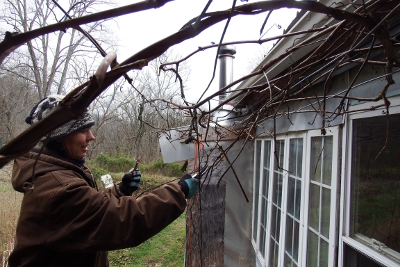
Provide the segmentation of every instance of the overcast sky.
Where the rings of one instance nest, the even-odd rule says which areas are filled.
[[[120,49],[117,59],[121,62],[130,56],[153,43],[176,32],[191,19],[199,15],[206,4],[208,0],[175,0],[158,9],[122,16],[116,19],[118,28],[115,34],[119,39]],[[216,48],[199,53],[193,57],[188,62],[191,68],[191,74],[186,93],[189,100],[195,101],[211,80],[216,52]],[[223,41],[256,40],[260,38],[260,30],[267,13],[255,16],[237,16],[232,19],[228,30]],[[173,47],[174,52],[184,57],[201,46],[209,45],[213,42],[218,43],[221,37],[226,20],[201,33],[196,37]],[[255,57],[262,50],[260,45],[253,44],[236,45],[237,52],[234,62],[234,80],[249,73],[248,64],[249,60]],[[282,9],[272,13],[263,31],[269,30],[265,37],[279,35],[290,23],[298,10],[290,9]],[[231,8],[232,1],[224,0],[214,0],[210,6],[209,11],[223,10]],[[216,75],[210,90],[210,94],[218,89],[218,65]],[[135,2],[131,0],[119,0],[120,5],[126,5]],[[237,1],[238,6],[245,3]],[[277,25],[281,26],[280,30]]]

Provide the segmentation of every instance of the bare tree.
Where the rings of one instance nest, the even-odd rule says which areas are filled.
[[[226,129],[239,138],[246,136],[246,142],[254,137],[252,134],[254,127],[265,120],[286,114],[280,107],[289,101],[325,99],[327,95],[319,96],[303,96],[317,81],[323,78],[329,79],[333,72],[352,63],[361,64],[360,70],[367,64],[383,65],[387,74],[385,77],[387,84],[375,98],[361,99],[375,101],[383,99],[388,108],[389,104],[386,98],[387,88],[394,83],[392,76],[394,66],[400,65],[394,49],[398,41],[390,38],[388,27],[386,27],[387,19],[393,17],[399,9],[399,5],[394,1],[368,1],[357,5],[352,2],[330,6],[326,6],[319,2],[307,1],[271,0],[238,5],[236,1],[232,1],[232,9],[214,12],[207,12],[210,0],[199,15],[188,22],[177,32],[143,49],[120,64],[113,62],[115,55],[110,54],[98,71],[90,80],[72,91],[58,110],[65,120],[76,117],[83,110],[107,88],[114,83],[129,70],[142,68],[165,52],[170,47],[195,36],[219,22],[226,21],[224,34],[232,17],[265,13],[282,8],[295,8],[327,15],[334,20],[331,25],[318,28],[318,24],[306,31],[287,33],[271,38],[233,42],[224,44],[259,43],[268,42],[290,36],[301,36],[283,53],[256,69],[252,73],[237,80],[208,97],[199,99],[196,103],[187,103],[182,84],[180,91],[180,101],[166,97],[159,99],[154,93],[151,98],[143,101],[143,112],[149,107],[154,110],[150,114],[160,113],[165,109],[181,109],[191,115],[193,128],[202,127],[208,131],[210,119],[214,111],[229,102],[238,103],[244,97],[253,99],[253,108],[242,116],[241,127],[234,129]],[[121,8],[113,9],[65,21],[20,34],[8,33],[0,44],[0,59],[1,63],[19,46],[37,37],[80,25],[90,23],[120,15],[160,7],[170,1],[166,0],[150,0],[137,3]],[[315,46],[315,49],[301,60],[295,62],[272,80],[256,86],[238,90],[215,108],[210,110],[202,110],[202,105],[206,104],[213,98],[245,80],[253,76],[262,75],[278,62],[290,56],[300,49],[308,46]],[[25,132],[0,151],[6,161],[29,149],[36,139],[46,134],[54,127],[59,127],[60,120],[55,124],[42,129],[29,129],[36,134],[25,141],[24,145],[16,143],[19,139],[27,137]],[[343,106],[353,85],[352,83],[345,94],[339,97],[343,99],[335,111],[327,111],[323,104],[311,110],[324,118],[322,128],[334,117],[345,113]],[[200,48],[184,58],[162,65],[161,70],[174,73],[179,81],[180,66],[192,55],[211,48],[219,50],[224,43],[222,41],[217,44]],[[334,65],[332,70],[324,72],[320,71],[320,75],[313,80],[302,75],[313,69],[323,70],[327,62]],[[370,50],[379,49],[384,51],[386,58],[378,63],[369,60]],[[368,39],[375,38],[380,41],[380,45],[372,45],[369,50],[361,49],[359,44]],[[153,116],[145,117],[139,112],[140,121],[161,131],[164,126],[150,123]],[[220,159],[227,153],[232,145],[221,152]],[[111,66],[113,70],[106,72],[106,66]],[[349,38],[355,31],[357,34],[356,38]],[[69,114],[67,110],[75,110],[75,114]],[[356,60],[354,54],[360,56]],[[350,7],[343,10],[343,6]],[[217,159],[214,163],[219,164]]]
[[[93,104],[91,108],[98,121],[94,128],[94,133],[97,139],[92,149],[98,153],[107,153],[112,155],[121,154],[137,158],[137,157],[146,162],[155,160],[161,155],[158,143],[158,131],[187,124],[189,120],[185,119],[184,112],[178,109],[171,109],[171,106],[162,101],[156,102],[149,102],[150,99],[168,99],[171,101],[182,104],[180,97],[180,84],[185,85],[190,73],[189,69],[184,63],[181,68],[181,79],[176,79],[175,73],[169,72],[159,72],[159,65],[177,59],[177,56],[173,54],[173,51],[168,51],[156,59],[150,62],[149,66],[140,71],[134,72],[132,76],[132,85],[127,84],[123,85],[120,79],[104,92]]]
[[[0,137],[4,144],[15,137],[25,129],[24,124],[21,123],[29,112],[28,108],[32,107],[34,103],[36,94],[32,84],[25,79],[12,75],[6,74],[0,76]]]
[[[88,72],[83,74],[76,70],[81,68],[82,65],[87,65],[86,60],[92,58],[96,58],[97,50],[89,41],[86,36],[79,32],[78,28],[74,28],[69,30],[61,31],[52,34],[42,35],[35,39],[28,41],[25,46],[20,47],[17,51],[19,58],[17,62],[10,61],[2,66],[8,72],[16,76],[34,81],[38,94],[39,100],[52,93],[66,93],[68,89],[78,85],[81,79],[76,76],[88,78]],[[0,22],[7,24],[7,28],[19,33],[23,33],[71,18],[78,17],[91,13],[103,5],[112,5],[112,0],[105,1],[101,0],[91,0],[82,2],[74,0],[68,2],[68,6],[63,7],[68,14],[63,13],[54,1],[46,0],[6,0],[2,9],[2,15],[0,18]],[[108,45],[113,38],[107,38],[109,35],[107,27],[99,22],[95,22],[85,26],[87,32],[94,36],[98,42]],[[22,57],[24,63],[18,64]],[[74,75],[70,75],[71,70],[74,71]]]

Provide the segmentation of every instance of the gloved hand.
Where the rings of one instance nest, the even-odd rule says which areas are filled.
[[[125,195],[132,195],[132,193],[140,187],[141,175],[141,173],[137,167],[136,170],[131,169],[130,171],[123,176],[122,181],[119,185],[119,188],[121,192]]]
[[[178,183],[180,185],[181,189],[181,191],[185,194],[185,198],[188,199],[189,199],[194,196],[199,189],[199,179],[196,179],[191,176],[191,174],[186,174],[182,176]]]

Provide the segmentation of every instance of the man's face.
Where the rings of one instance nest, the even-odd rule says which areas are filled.
[[[91,128],[87,128],[73,133],[61,139],[61,142],[67,151],[70,159],[80,159],[84,158],[87,152],[89,144],[89,142],[94,140],[95,138],[91,132]]]

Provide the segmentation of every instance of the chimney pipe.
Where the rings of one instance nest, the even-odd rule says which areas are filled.
[[[220,68],[219,89],[221,89],[232,82],[233,80],[233,62],[234,56],[236,53],[236,49],[234,46],[230,45],[225,45],[220,48],[219,55],[218,54]],[[223,102],[226,98],[229,92],[229,90],[219,96],[219,103]]]

